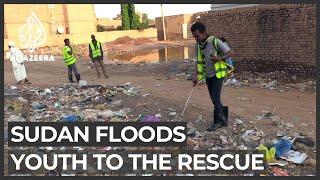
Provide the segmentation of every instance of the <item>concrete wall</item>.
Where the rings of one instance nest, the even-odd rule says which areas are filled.
[[[157,29],[153,28],[142,30],[111,31],[105,32],[96,32],[96,19],[93,7],[93,5],[81,4],[55,4],[53,11],[49,8],[48,4],[4,4],[4,30],[5,34],[4,45],[4,50],[7,51],[8,49],[7,45],[8,41],[15,41],[17,47],[24,50],[19,35],[19,31],[26,23],[27,19],[31,16],[32,11],[40,23],[36,24],[32,24],[32,32],[25,31],[28,38],[32,41],[37,37],[36,30],[41,24],[44,30],[43,33],[45,37],[43,42],[37,47],[61,46],[65,43],[62,41],[66,38],[70,39],[72,44],[79,44],[88,43],[90,40],[90,35],[94,33],[101,42],[109,42],[121,37],[128,36],[131,38],[140,38],[144,37],[149,38],[157,38]],[[60,34],[57,33],[57,29],[58,25],[64,27],[64,33]],[[32,16],[32,20],[34,20],[34,16]]]
[[[285,4],[287,5],[265,6],[260,6],[249,8],[244,8],[220,11],[210,12],[201,14],[199,20],[207,25],[208,32],[216,36],[223,36],[229,41],[228,43],[235,52],[235,59],[237,63],[237,71],[248,70],[262,72],[281,71],[311,77],[315,77],[316,71],[316,61],[315,57],[316,53],[316,4]]]
[[[18,48],[23,48],[23,44],[21,39],[21,35],[24,35],[32,41],[34,41],[37,36],[38,29],[42,27],[44,28],[44,38],[41,38],[44,42],[39,43],[39,47],[51,46],[56,45],[63,44],[63,39],[67,37],[70,34],[85,34],[89,35],[96,31],[95,22],[95,16],[93,8],[93,5],[81,4],[55,4],[53,9],[49,8],[48,4],[4,4],[4,20],[5,32],[6,32],[4,41],[5,49],[6,50],[8,41],[15,41]],[[60,26],[64,28],[64,33],[60,34],[57,33],[57,28]],[[19,38],[19,32],[24,26],[26,30],[25,33],[21,33]],[[31,21],[35,23],[27,23],[27,21]],[[32,30],[29,32],[27,31]]]
[[[116,28],[117,28],[117,27],[122,25],[122,21],[120,20],[114,20],[107,18],[97,18],[96,25],[102,25],[110,27],[114,26],[112,27]]]

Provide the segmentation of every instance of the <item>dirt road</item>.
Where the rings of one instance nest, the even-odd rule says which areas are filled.
[[[258,121],[256,116],[261,114],[262,110],[266,110],[272,112],[286,123],[292,123],[295,131],[303,133],[309,136],[315,137],[316,128],[316,95],[312,92],[301,92],[297,90],[286,90],[282,93],[265,89],[246,87],[237,87],[223,86],[222,100],[224,104],[229,106],[232,116],[242,117],[246,121],[254,121],[253,126],[258,126],[266,131],[272,131],[269,133],[275,133],[268,122]],[[170,105],[176,109],[177,113],[181,113],[192,86],[192,82],[185,80],[178,80],[174,74],[175,69],[177,69],[179,63],[167,63],[152,65],[139,64],[133,65],[110,65],[106,67],[110,77],[109,79],[97,79],[95,71],[89,66],[90,61],[81,59],[78,64],[79,69],[83,79],[91,83],[121,83],[132,82],[132,85],[140,88],[141,93],[151,93],[151,96],[147,98],[150,102],[155,102],[148,105],[149,113],[154,113],[158,111],[159,104],[163,103],[170,106]],[[49,87],[67,82],[66,68],[61,58],[57,58],[55,62],[27,62],[26,67],[29,79],[33,82],[32,86],[45,87]],[[201,114],[208,123],[200,127],[205,128],[210,122],[213,106],[210,99],[205,85],[201,85],[196,87],[186,110],[184,120],[191,121],[197,119]],[[15,84],[10,62],[5,61],[4,66],[4,85]],[[143,103],[139,99],[137,103]],[[160,101],[157,105],[153,103]]]

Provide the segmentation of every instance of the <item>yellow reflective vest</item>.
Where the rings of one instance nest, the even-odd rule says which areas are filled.
[[[73,54],[71,56],[68,52],[71,50],[70,47],[66,46],[64,46],[63,51],[63,55],[64,61],[67,65],[71,65],[75,63],[77,61]]]
[[[205,66],[205,61],[203,53],[200,47],[200,45],[198,42],[197,47],[197,77],[199,81],[204,80],[206,75]],[[227,67],[223,61],[224,60],[220,60],[215,63],[214,62],[215,74],[217,78],[222,78],[226,76],[227,74]],[[215,56],[220,55],[220,52],[217,45],[217,39],[213,36],[208,37],[210,38],[209,41],[211,41],[213,44],[214,49],[215,47],[215,52],[216,52]]]
[[[97,41],[97,48],[95,48],[91,40],[90,45],[92,53],[92,57],[94,58],[98,57],[102,55],[101,49],[101,45],[100,42]]]

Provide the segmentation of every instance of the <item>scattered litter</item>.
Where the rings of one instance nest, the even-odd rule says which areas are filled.
[[[235,121],[234,124],[237,125],[243,125],[243,121],[239,118],[235,118],[234,121]]]
[[[8,120],[10,122],[24,122],[27,121],[23,118],[19,116],[13,115],[11,115]]]
[[[88,85],[87,81],[83,80],[80,80],[79,83],[80,87],[87,86]]]
[[[159,117],[155,117],[157,116],[153,114],[154,115],[148,115],[144,117],[143,118],[141,121],[142,122],[160,122],[160,118]]]
[[[288,172],[285,170],[275,167],[276,168],[272,168],[272,172],[274,173],[274,176],[289,176]]]
[[[281,156],[279,157],[281,158],[294,163],[297,164],[301,164],[307,159],[308,155],[305,153],[301,153],[297,151],[289,150],[289,151],[285,153]]]
[[[149,93],[145,93],[147,94],[143,94],[142,97],[146,97],[152,95]]]
[[[192,80],[193,79],[191,74],[187,74],[186,77],[187,80]]]
[[[282,131],[278,130],[276,136],[278,137],[282,137],[286,135],[286,133]]]
[[[313,147],[315,143],[314,142],[311,138],[306,137],[306,138],[297,137],[296,139],[295,137],[294,143],[300,143],[305,145],[309,147]]]
[[[81,118],[81,117],[77,115],[68,115],[63,117],[62,117],[61,121],[64,122],[76,122],[82,119]]]
[[[288,165],[288,163],[286,162],[282,162],[278,161],[280,162],[268,162],[267,165],[270,166],[277,166],[284,167]]]
[[[113,105],[120,106],[122,104],[123,100],[117,100],[110,103]]]
[[[41,110],[46,108],[48,106],[45,104],[43,104],[39,102],[33,102],[31,105],[34,110]]]
[[[169,116],[172,117],[176,116],[176,112],[171,112],[170,111]]]
[[[273,147],[269,149],[265,146],[262,144],[258,147],[258,150],[266,152],[265,153],[265,157],[267,162],[269,162],[273,160],[274,160],[276,152],[276,149]]]
[[[275,149],[276,151],[276,155],[279,157],[288,152],[291,148],[291,146],[292,146],[290,141],[282,139],[281,139],[277,142],[279,143],[274,144]]]
[[[22,97],[18,97],[17,100],[24,103],[27,103],[27,100]]]
[[[259,140],[260,140],[263,135],[263,132],[260,130],[256,131],[258,130],[247,130],[242,136],[242,140],[245,142],[250,143],[255,142]]]

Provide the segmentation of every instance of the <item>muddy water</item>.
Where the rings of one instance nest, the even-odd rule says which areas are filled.
[[[194,48],[192,47],[163,47],[165,48],[155,49],[150,49],[119,54],[111,55],[107,55],[109,60],[113,60],[126,61],[130,63],[139,63],[143,62],[148,63],[158,63],[170,61],[182,60],[189,59],[193,59],[194,57]]]

